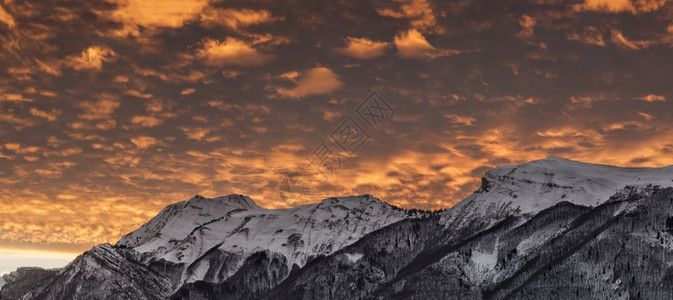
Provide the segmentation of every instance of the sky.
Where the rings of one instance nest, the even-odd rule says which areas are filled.
[[[300,1],[114,0],[20,1],[0,0],[0,254],[0,271],[10,269],[6,253],[24,253],[23,261],[45,266],[59,264],[98,243],[113,243],[151,218],[164,206],[199,195],[213,197],[235,193],[247,195],[266,208],[292,207],[334,196],[369,194],[402,208],[448,208],[477,189],[483,173],[494,167],[550,157],[633,167],[657,167],[673,164],[673,117],[670,102],[673,98],[673,2],[665,0],[486,0]]]

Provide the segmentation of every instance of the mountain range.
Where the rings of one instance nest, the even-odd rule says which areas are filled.
[[[22,268],[3,277],[6,283],[0,292],[1,299],[414,299],[536,299],[545,298],[616,299],[673,299],[673,167],[655,168],[623,168],[550,158],[517,165],[499,167],[485,173],[480,189],[450,209],[437,211],[407,210],[390,205],[369,195],[334,198],[289,209],[264,209],[247,196],[232,195],[210,199],[199,196],[168,206],[140,228],[124,236],[115,244],[101,244],[84,253],[62,269]]]

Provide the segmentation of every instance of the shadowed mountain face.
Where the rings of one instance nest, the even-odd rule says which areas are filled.
[[[123,238],[115,246],[101,245],[84,254],[57,274],[48,276],[38,287],[26,290],[22,299],[86,299],[97,298],[134,299],[369,299],[423,299],[446,298],[477,299],[613,298],[673,299],[673,187],[673,169],[628,169],[591,165],[556,159],[548,159],[515,166],[501,167],[487,173],[479,190],[455,207],[443,212],[411,214],[367,196],[328,199],[320,203],[288,210],[267,210],[257,207],[249,198],[236,195],[213,199],[197,198],[170,206],[141,228]],[[17,294],[16,283],[9,280],[3,291],[11,289]]]
[[[4,284],[6,282],[10,283],[8,286],[3,288],[0,292],[0,299],[16,299],[24,295],[27,291],[35,288],[35,287],[44,285],[53,278],[53,276],[59,272],[59,269],[54,269],[48,270],[40,268],[28,267],[24,267],[18,269],[15,271],[0,277],[0,283]]]
[[[292,298],[296,299],[325,298],[407,298],[430,299],[434,298],[491,299],[517,298],[522,299],[617,298],[670,299],[673,295],[673,267],[669,264],[673,256],[673,239],[668,222],[673,214],[673,188],[639,190],[630,188],[605,203],[592,208],[562,202],[531,217],[509,217],[472,235],[458,237],[452,232],[442,232],[433,221],[419,226],[418,220],[403,221],[369,235],[367,239],[345,248],[338,253],[306,267],[274,289],[266,298]],[[420,237],[413,247],[397,247],[394,254],[380,247]],[[412,229],[405,235],[395,234],[405,228],[429,228],[434,234],[424,235]],[[360,258],[356,262],[348,259],[357,253]]]

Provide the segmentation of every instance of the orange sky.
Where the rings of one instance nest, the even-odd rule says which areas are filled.
[[[0,151],[0,252],[18,248],[77,253],[95,243],[116,242],[120,236],[140,226],[166,205],[200,194],[209,197],[238,193],[251,196],[259,205],[270,208],[294,206],[332,196],[368,193],[403,208],[448,208],[477,188],[484,172],[494,166],[519,163],[551,156],[623,166],[661,166],[673,164],[673,117],[669,102],[673,96],[673,4],[665,0],[588,0],[571,4],[561,0],[455,1],[420,0],[299,2],[178,0],[174,1],[121,0],[56,3],[0,0]],[[315,172],[312,153],[324,140],[337,150],[333,135],[350,116],[369,136],[357,151],[338,150],[348,158],[330,172]],[[377,90],[395,113],[373,127],[357,110],[372,90]],[[302,195],[300,186],[311,192]]]

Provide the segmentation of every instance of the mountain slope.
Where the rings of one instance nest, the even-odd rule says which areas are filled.
[[[407,217],[407,212],[382,202],[368,195],[326,199],[322,202],[289,209],[267,209],[257,206],[250,198],[240,195],[231,195],[212,199],[199,196],[166,207],[155,217],[139,229],[123,237],[115,246],[107,245],[97,246],[77,258],[47,284],[27,294],[24,299],[56,299],[60,298],[85,299],[94,296],[105,297],[119,297],[123,299],[163,299],[186,283],[199,281],[219,283],[236,274],[261,252],[272,258],[273,266],[279,269],[277,276],[259,288],[267,290],[285,278],[290,270],[300,268],[316,256],[329,254],[357,240],[368,233]],[[133,291],[122,293],[123,287],[133,287]]]
[[[457,204],[444,214],[444,222],[447,226],[456,227],[462,226],[462,220],[470,221],[481,218],[496,220],[508,215],[521,214],[532,215],[563,201],[585,206],[596,206],[608,200],[610,196],[627,186],[657,185],[663,187],[673,186],[673,166],[661,168],[623,168],[611,166],[591,164],[556,158],[549,158],[518,165],[498,167],[487,172],[483,178],[481,187],[473,194]]]
[[[198,280],[221,281],[232,275],[246,258],[254,253],[266,250],[286,256],[288,268],[303,266],[308,260],[318,255],[326,255],[356,241],[365,234],[406,217],[405,212],[367,195],[354,197],[330,198],[316,204],[306,205],[291,209],[280,209],[272,210],[259,207],[249,198],[241,195],[232,195],[224,197],[208,199],[198,196],[187,202],[174,204],[166,208],[156,217],[139,229],[125,236],[116,245],[140,252],[139,261],[149,265],[159,261],[185,265],[180,282],[192,282]],[[231,261],[225,266],[214,266],[213,261]]]
[[[259,207],[249,197],[234,195],[211,199],[200,197],[170,205],[139,229],[123,237],[115,246],[101,245],[82,255],[42,286],[25,295],[24,299],[90,298],[94,297],[128,299],[251,299],[298,299],[459,298],[463,299],[618,298],[673,298],[673,167],[635,169],[586,164],[560,159],[546,159],[514,166],[499,167],[486,173],[480,189],[454,207],[444,212],[412,214],[381,202],[370,196],[329,198],[319,203],[288,209],[269,210]],[[122,293],[122,287],[130,287],[133,291]]]
[[[30,292],[22,297],[22,299],[47,299],[51,300],[68,299],[136,299],[140,300],[151,299],[162,299],[164,295],[171,292],[171,282],[163,276],[133,261],[128,259],[129,251],[125,249],[117,249],[108,244],[104,244],[95,247],[81,255],[68,265],[47,283],[36,290]]]
[[[673,255],[673,189],[659,186],[670,186],[672,175],[671,168],[653,169],[623,169],[583,164],[554,159],[534,162],[519,166],[500,168],[488,173],[482,188],[458,206],[441,214],[441,219],[405,220],[375,232],[332,255],[308,265],[275,288],[266,298],[292,298],[296,299],[401,298],[432,299],[436,298],[487,299],[520,298],[524,299],[625,297],[651,299],[670,299],[673,294],[671,259]],[[414,245],[409,247],[403,242],[412,240]],[[550,180],[540,180],[539,174],[543,175]],[[547,167],[562,163],[562,167]],[[359,258],[355,261],[349,258],[355,255]]]
[[[61,270],[59,269],[45,269],[34,267],[22,267],[10,273],[0,276],[0,299],[17,299],[23,295],[29,290],[35,287],[44,285],[56,274]]]

